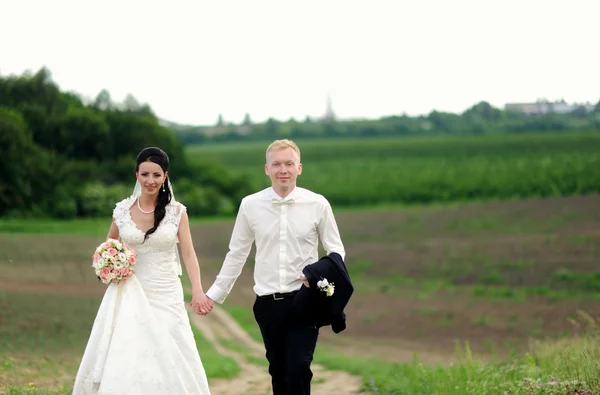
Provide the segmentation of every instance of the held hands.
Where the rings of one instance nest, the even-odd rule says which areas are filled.
[[[194,292],[192,298],[191,305],[195,313],[202,315],[207,315],[213,308],[215,302],[211,299],[203,292]]]

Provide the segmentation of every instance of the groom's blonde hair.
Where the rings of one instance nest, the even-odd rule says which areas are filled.
[[[291,148],[295,151],[298,157],[298,161],[300,162],[300,150],[296,144],[296,143],[291,140],[287,139],[278,139],[280,140],[276,140],[269,145],[266,151],[266,159],[268,164],[268,156],[271,151],[282,150],[282,149]]]

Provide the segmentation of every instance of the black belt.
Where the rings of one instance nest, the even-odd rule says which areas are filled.
[[[265,299],[269,299],[280,300],[293,297],[299,292],[297,291],[293,291],[291,292],[281,293],[277,293],[266,295],[258,295],[257,294],[258,298]]]

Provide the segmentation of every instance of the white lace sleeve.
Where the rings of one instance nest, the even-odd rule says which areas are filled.
[[[186,206],[179,202],[175,202],[168,205],[166,209],[167,214],[163,220],[174,225],[178,228],[180,223],[181,217],[187,210]]]
[[[131,204],[129,198],[126,198],[116,204],[113,212],[113,216],[115,224],[117,225],[119,229],[122,229],[125,223]]]

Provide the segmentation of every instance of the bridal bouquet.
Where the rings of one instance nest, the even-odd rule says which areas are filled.
[[[92,265],[98,278],[105,284],[116,283],[124,281],[130,277],[135,273],[136,256],[136,252],[125,243],[122,243],[118,240],[109,238],[106,242],[101,243],[96,249],[93,255],[93,261]]]

